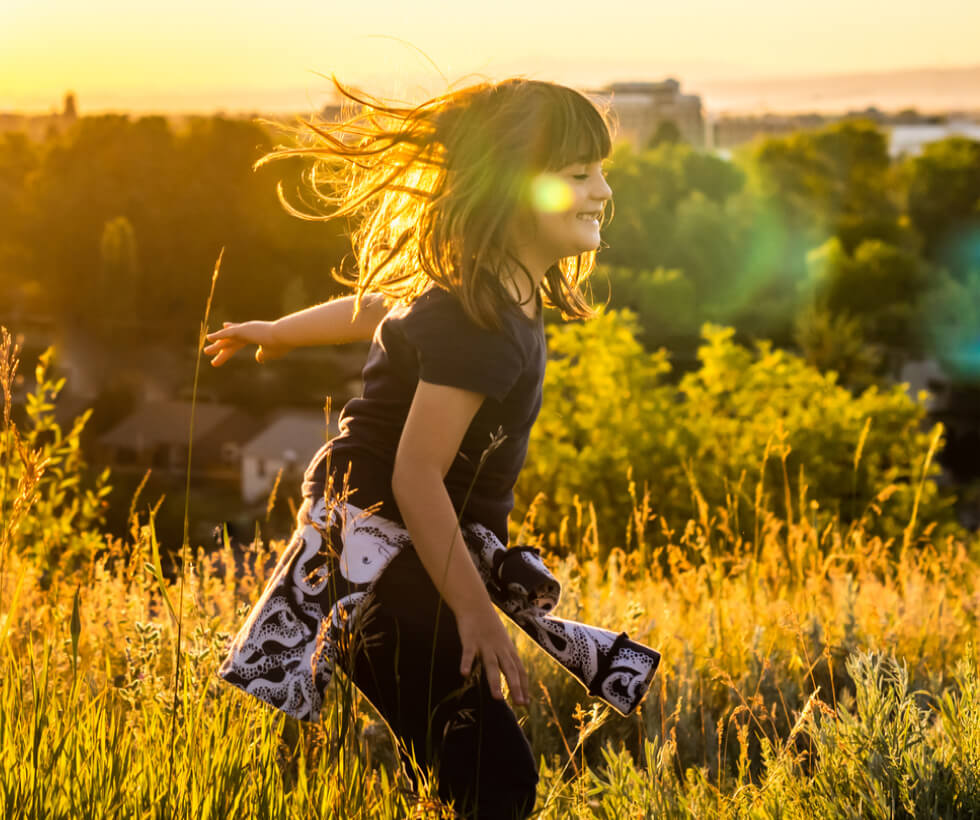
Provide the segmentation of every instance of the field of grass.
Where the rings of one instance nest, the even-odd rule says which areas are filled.
[[[564,527],[565,553],[548,558],[564,589],[559,615],[631,633],[664,653],[654,687],[638,712],[627,719],[611,713],[514,629],[533,686],[533,703],[519,712],[541,767],[537,815],[544,818],[723,817],[980,817],[980,686],[977,644],[980,609],[980,544],[975,536],[937,536],[929,523],[913,520],[891,539],[869,534],[891,495],[886,486],[859,522],[813,527],[811,499],[801,495],[791,516],[777,516],[759,504],[753,521],[738,529],[726,509],[702,506],[698,519],[668,523],[650,516],[656,499],[638,499],[630,552],[588,527]],[[300,726],[220,681],[215,674],[226,644],[261,590],[283,542],[255,541],[237,561],[231,550],[188,549],[182,576],[165,577],[149,516],[133,514],[131,536],[120,540],[89,532],[99,549],[50,566],[24,547],[21,534],[64,526],[39,490],[43,480],[79,481],[59,463],[35,458],[7,414],[0,449],[0,521],[0,811],[4,817],[384,818],[453,816],[428,793],[410,794],[387,735],[368,705],[336,675],[321,724]],[[523,540],[548,544],[550,533],[535,533],[531,522]],[[650,525],[658,528],[657,548],[638,537]]]

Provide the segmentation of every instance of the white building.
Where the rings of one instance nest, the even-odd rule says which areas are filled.
[[[959,136],[974,140],[980,141],[980,123],[963,120],[952,120],[942,124],[899,124],[889,127],[889,154],[893,157],[904,155],[917,155],[921,153],[924,145],[953,136]]]
[[[322,413],[290,411],[282,414],[260,433],[245,444],[241,450],[241,489],[243,499],[248,503],[256,502],[269,494],[278,475],[282,472],[281,481],[294,481],[299,479],[314,454],[329,438],[337,434],[337,414],[331,414],[329,428]]]

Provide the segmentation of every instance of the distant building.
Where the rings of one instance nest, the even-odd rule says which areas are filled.
[[[313,455],[326,440],[337,433],[337,415],[332,413],[329,429],[322,413],[311,413],[290,411],[282,414],[241,448],[241,488],[244,501],[252,503],[268,495],[278,475],[282,472],[281,480],[287,481],[299,479]]]
[[[32,140],[40,142],[46,140],[50,135],[62,133],[74,124],[78,117],[77,102],[74,92],[68,92],[65,97],[61,114],[53,110],[50,114],[38,115],[0,112],[0,133],[11,131],[21,131],[27,133]]]
[[[186,471],[192,402],[172,400],[144,404],[97,440],[101,455],[100,462],[122,472],[142,472],[148,469],[170,472]],[[232,405],[199,402],[195,407],[192,458],[195,472],[204,473],[216,478],[237,478],[240,468],[242,445],[254,437],[260,428],[256,418]]]
[[[705,125],[701,97],[694,95],[680,93],[680,83],[673,78],[657,82],[616,82],[590,93],[590,97],[601,105],[607,105],[617,124],[617,137],[631,141],[638,148],[647,147],[662,124],[673,123],[683,140],[696,147],[703,147],[705,143]]]
[[[865,120],[873,122],[888,135],[889,154],[893,157],[918,154],[924,145],[955,135],[980,141],[980,123],[963,118],[958,119],[939,115],[921,115],[911,109],[905,109],[891,115],[873,106],[860,110],[854,110],[841,114],[821,114],[817,113],[726,116],[718,118],[711,126],[711,145],[722,154],[730,153],[730,149],[760,137],[779,137],[806,130],[816,130],[838,122],[853,120]]]
[[[712,144],[715,149],[726,150],[751,141],[758,137],[773,137],[784,136],[798,131],[818,129],[835,119],[821,114],[763,114],[765,115],[725,116],[718,119],[712,125]]]

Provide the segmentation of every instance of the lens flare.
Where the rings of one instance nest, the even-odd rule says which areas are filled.
[[[553,174],[539,174],[531,181],[531,202],[534,210],[544,213],[556,213],[568,210],[574,202],[574,195],[570,185],[559,177]]]
[[[955,274],[962,276],[963,272],[980,271],[980,226],[975,223],[961,227],[950,234],[937,250],[937,258]]]
[[[976,336],[971,340],[963,340],[956,349],[949,351],[947,355],[955,373],[960,379],[975,383],[980,382],[980,336]]]
[[[956,380],[974,383],[980,382],[980,270],[966,277],[966,281],[958,281],[951,278],[940,288],[926,296],[921,314],[922,328],[927,347],[926,352],[937,359],[950,376]]]
[[[753,224],[745,236],[732,261],[730,277],[713,284],[710,300],[715,321],[738,323],[746,311],[758,315],[766,324],[766,332],[773,330],[769,326],[773,317],[794,307],[789,303],[797,297],[807,278],[806,253],[819,240],[788,224],[781,214],[772,209],[761,209],[755,216]]]

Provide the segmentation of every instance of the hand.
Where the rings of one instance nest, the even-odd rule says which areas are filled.
[[[527,675],[516,648],[495,611],[491,606],[486,609],[458,614],[456,618],[458,631],[462,646],[461,671],[462,676],[468,676],[472,669],[475,658],[479,657],[482,661],[492,696],[497,699],[504,699],[500,678],[501,672],[506,678],[513,701],[520,705],[527,705],[529,688]]]
[[[250,321],[238,324],[225,322],[222,329],[208,334],[206,338],[212,343],[202,349],[205,354],[212,356],[211,365],[216,367],[221,365],[245,346],[251,344],[259,345],[254,356],[257,362],[262,363],[280,357],[292,348],[279,344],[275,344],[275,333],[271,322],[259,321]]]

